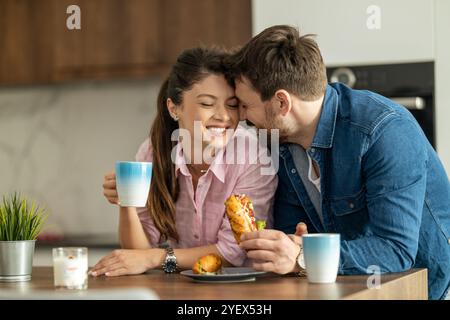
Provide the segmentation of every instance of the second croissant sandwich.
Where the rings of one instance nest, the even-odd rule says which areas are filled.
[[[192,269],[194,274],[217,274],[220,270],[222,266],[222,261],[220,257],[216,254],[209,254],[205,256],[203,256],[196,261]]]

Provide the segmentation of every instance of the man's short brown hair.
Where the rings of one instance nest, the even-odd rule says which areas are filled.
[[[304,101],[311,101],[317,99],[324,94],[327,83],[326,69],[317,43],[312,39],[311,35],[300,36],[299,32],[296,28],[285,25],[277,25],[266,29],[254,37],[243,47],[231,57],[230,62],[231,73],[235,78],[246,77],[260,94],[263,101],[267,101],[280,89],[284,89],[297,96]]]

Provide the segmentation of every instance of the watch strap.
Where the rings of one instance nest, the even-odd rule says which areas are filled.
[[[173,248],[169,246],[169,247],[165,247],[166,255],[165,259],[162,265],[162,269],[167,273],[171,273],[175,272],[178,267],[176,256],[175,256]],[[171,264],[169,263],[173,263],[175,264],[175,268],[172,270],[168,268],[168,264]]]
[[[172,256],[176,258],[174,254],[174,251],[172,247],[167,247],[165,248],[166,252],[166,257],[168,256]]]

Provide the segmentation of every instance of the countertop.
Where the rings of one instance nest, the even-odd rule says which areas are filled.
[[[129,299],[134,289],[146,289],[155,293],[157,298],[165,300],[242,300],[303,300],[312,299],[316,300],[339,299],[407,299],[424,300],[428,298],[427,285],[427,269],[413,269],[405,272],[381,275],[381,281],[378,289],[369,289],[367,285],[370,275],[348,276],[338,276],[336,283],[330,284],[310,284],[305,277],[300,277],[293,275],[281,276],[270,273],[257,277],[255,281],[236,283],[200,283],[178,273],[174,274],[166,274],[159,270],[152,270],[142,275],[115,277],[89,277],[86,293],[102,291],[104,292],[121,290],[122,295],[119,299]],[[53,286],[53,271],[51,267],[34,267],[31,281],[19,283],[0,283],[0,291],[3,291],[3,297],[7,292],[14,293],[15,298],[19,293],[25,300],[31,294],[42,293],[42,297],[49,293],[57,293]],[[81,295],[75,290],[73,296]],[[65,298],[70,299],[70,294]],[[89,299],[87,294],[85,299]]]

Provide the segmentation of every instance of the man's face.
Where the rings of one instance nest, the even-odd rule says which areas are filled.
[[[240,105],[239,109],[240,113],[240,120],[246,120],[248,124],[253,125],[259,129],[268,129],[269,135],[271,129],[278,129],[278,131],[280,142],[286,141],[294,130],[286,122],[286,120],[277,113],[277,106],[279,103],[273,98],[267,101],[263,102],[260,97],[259,93],[255,91],[249,80],[243,76],[240,79],[236,79],[236,96],[240,101]]]
[[[271,129],[267,120],[266,108],[269,107],[270,101],[264,102],[261,99],[259,94],[253,88],[249,80],[244,77],[236,79],[236,95],[240,101],[240,120],[245,120],[249,124],[253,125],[259,129]]]

